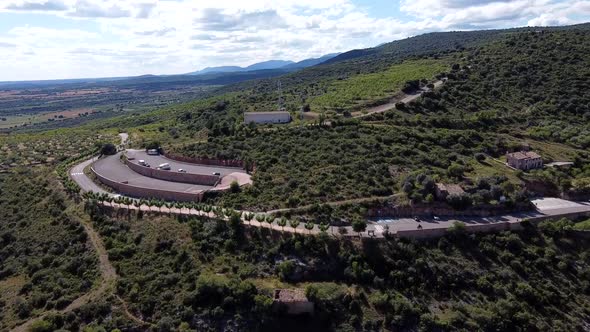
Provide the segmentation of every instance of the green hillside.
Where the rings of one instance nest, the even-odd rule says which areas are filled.
[[[444,61],[430,60],[419,60],[417,61],[408,61],[398,65],[395,65],[384,71],[376,73],[356,75],[346,79],[336,81],[329,85],[325,93],[310,100],[311,110],[317,113],[332,110],[358,109],[366,105],[377,104],[386,101],[402,90],[405,82],[416,80],[432,80],[434,76],[449,69]]]
[[[97,260],[79,219],[71,209],[72,204],[59,189],[57,180],[48,175],[48,171],[38,173],[20,169],[15,175],[0,174],[0,295],[0,330],[7,330],[13,327],[15,323],[24,321],[48,310],[60,310],[66,307],[75,299],[90,290],[98,282]]]
[[[329,88],[311,99],[313,107],[314,102],[338,103],[331,97],[337,96],[345,103],[361,93],[364,98],[379,96],[393,81],[400,82],[414,75],[427,77],[439,71],[444,63],[450,63],[447,82],[439,89],[404,107],[358,120],[333,121],[330,127],[300,127],[297,122],[292,126],[268,129],[243,127],[240,114],[245,110],[257,110],[276,105],[275,94],[257,93],[269,83],[260,82],[252,88],[200,101],[157,114],[167,120],[135,132],[140,143],[142,138],[159,141],[169,149],[188,155],[255,160],[259,166],[254,187],[239,194],[221,196],[217,199],[234,206],[283,207],[398,193],[408,177],[422,174],[439,181],[462,181],[451,174],[454,169],[461,175],[467,174],[472,181],[505,173],[505,168],[495,163],[475,161],[478,153],[498,157],[525,144],[540,152],[546,161],[576,161],[573,169],[533,172],[528,179],[519,180],[512,176],[512,183],[519,184],[525,180],[539,179],[561,190],[587,191],[583,180],[590,176],[587,151],[589,132],[588,112],[584,105],[588,105],[588,79],[590,35],[586,29],[564,31],[515,33],[487,44],[449,54],[443,59],[413,60],[378,73],[353,75],[346,79],[323,81]],[[290,87],[292,98],[300,91],[309,92],[304,81]],[[390,174],[391,166],[404,171]],[[420,201],[429,195],[425,193],[413,199]],[[420,71],[415,71],[417,64],[426,65]],[[298,108],[306,105],[299,99]],[[468,188],[472,185],[463,179]]]
[[[506,210],[522,208],[536,192],[527,189],[526,184],[540,184],[557,194],[590,195],[590,32],[587,25],[560,28],[496,30],[424,35],[372,49],[345,53],[329,63],[279,77],[286,106],[295,116],[300,110],[329,113],[324,117],[308,115],[287,125],[243,125],[244,111],[277,110],[277,78],[249,81],[209,91],[206,97],[145,112],[131,111],[115,117],[87,122],[79,128],[0,136],[0,331],[54,309],[61,309],[101,285],[104,292],[64,314],[52,312],[32,326],[31,331],[220,331],[585,331],[590,325],[590,250],[586,222],[549,221],[537,226],[526,223],[523,231],[481,235],[466,234],[462,226],[454,226],[446,236],[425,241],[340,239],[327,236],[293,236],[262,228],[248,229],[234,219],[227,223],[214,218],[180,217],[115,208],[109,209],[83,201],[60,183],[71,161],[88,155],[104,143],[115,141],[117,132],[128,132],[134,149],[156,144],[169,151],[189,156],[243,159],[256,164],[253,186],[206,197],[205,204],[259,212],[275,209],[300,208],[281,213],[293,221],[339,225],[359,224],[377,204],[429,207],[435,199],[435,182],[460,183],[467,193],[458,200],[438,201],[447,208],[460,210],[475,207]],[[430,79],[444,71],[446,83],[404,106],[354,119],[341,113],[384,102],[401,92],[407,81]],[[316,306],[316,315],[292,318],[271,309],[274,288],[301,288]],[[508,170],[501,161],[505,153],[523,148],[535,150],[547,161],[572,161],[570,168],[550,168],[528,172]],[[105,259],[114,267],[113,279],[103,280]],[[97,241],[87,235],[88,228],[96,230]]]
[[[590,319],[589,248],[586,242],[564,230],[567,224],[541,226],[542,232],[532,227],[523,232],[473,236],[457,231],[447,237],[426,242],[411,242],[392,239],[385,242],[365,241],[362,246],[326,237],[274,236],[265,230],[249,233],[246,238],[242,229],[223,222],[161,218],[150,216],[117,218],[95,209],[93,213],[94,224],[105,239],[111,260],[121,275],[115,293],[130,304],[128,310],[160,330],[173,330],[178,327],[214,332],[230,325],[237,330],[260,331],[287,330],[362,331],[474,331],[535,330],[582,331]],[[316,305],[316,314],[312,317],[291,317],[271,312],[270,305],[274,288],[294,288],[303,288]],[[71,320],[55,320],[53,327],[77,330],[80,325],[94,321],[109,330],[114,328],[129,329],[136,325],[130,321],[106,319],[116,311],[107,305],[116,299],[104,298],[95,308],[102,308],[94,312],[78,311]]]

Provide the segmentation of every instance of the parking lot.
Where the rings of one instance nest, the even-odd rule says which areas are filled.
[[[213,188],[212,186],[197,185],[175,182],[166,181],[148,177],[139,174],[133,171],[121,162],[120,157],[120,152],[118,154],[99,159],[93,166],[94,170],[99,174],[111,180],[123,183],[125,182],[130,185],[149,189],[191,193],[196,193]]]
[[[557,215],[565,213],[574,213],[579,212],[586,211],[590,210],[590,202],[578,202],[570,201],[558,198],[552,198],[549,197],[545,198],[541,198],[530,201],[536,206],[537,210],[547,215]]]
[[[172,172],[178,172],[179,169],[183,169],[188,173],[210,175],[217,173],[222,177],[223,177],[232,173],[242,173],[246,174],[245,170],[239,168],[214,166],[190,164],[169,159],[161,155],[149,155],[143,150],[127,150],[127,156],[131,163],[132,162],[138,164],[139,160],[143,160],[153,168],[155,168],[164,163],[168,163],[170,166]]]

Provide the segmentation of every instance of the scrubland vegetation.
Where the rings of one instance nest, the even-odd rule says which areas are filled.
[[[306,328],[314,330],[422,330],[505,330],[515,328],[525,330],[581,330],[590,317],[588,246],[569,231],[570,221],[543,223],[538,229],[529,225],[523,232],[478,236],[468,235],[458,229],[447,237],[425,242],[415,242],[391,239],[385,242],[365,241],[361,245],[324,236],[310,237],[271,234],[267,229],[247,231],[235,224],[194,218],[171,219],[146,215],[137,216],[91,208],[94,224],[104,239],[111,259],[121,275],[115,292],[130,304],[129,310],[161,331],[183,330],[275,330],[280,327],[292,331]],[[271,311],[273,288],[298,287],[306,290],[307,297],[316,303],[316,314],[312,317],[291,318]],[[92,317],[108,329],[126,327],[131,324],[109,320],[110,310],[98,312]]]
[[[65,308],[73,300],[90,290],[97,280],[97,259],[77,216],[72,210],[72,203],[60,189],[60,184],[48,170],[33,171],[20,168],[13,174],[0,176],[0,292],[2,296],[0,300],[0,330],[7,330],[15,324],[49,310]]]
[[[117,131],[129,132],[133,146],[160,145],[166,150],[190,156],[244,159],[256,164],[253,187],[208,198],[208,203],[236,209],[266,210],[276,208],[310,206],[310,214],[322,221],[345,222],[360,220],[367,206],[353,203],[334,207],[322,203],[376,197],[387,201],[392,196],[409,204],[430,204],[434,199],[434,182],[460,183],[467,192],[459,201],[449,200],[449,205],[460,210],[470,205],[511,205],[526,202],[532,184],[541,183],[549,193],[588,196],[590,180],[588,91],[590,34],[586,25],[564,29],[434,34],[343,55],[331,63],[281,77],[287,110],[346,109],[388,98],[412,79],[430,79],[444,70],[447,83],[410,104],[362,119],[324,118],[282,126],[243,126],[243,111],[277,109],[276,79],[266,79],[222,87],[209,97],[148,112],[136,112],[89,122],[77,129],[0,136],[0,163],[8,166],[0,177],[0,329],[6,329],[48,310],[62,308],[98,283],[97,258],[79,221],[86,217],[99,234],[119,277],[109,294],[69,313],[50,315],[33,325],[34,331],[71,330],[237,331],[314,330],[373,331],[509,330],[538,331],[583,331],[590,323],[590,253],[585,233],[588,222],[552,221],[517,232],[470,236],[457,226],[444,238],[418,242],[397,239],[352,241],[319,236],[284,236],[265,229],[248,231],[239,223],[193,218],[181,218],[111,209],[77,202],[74,187],[58,183],[72,160],[116,140]],[[271,310],[273,288],[302,288],[317,307],[315,316],[294,318]],[[531,147],[547,161],[573,161],[572,167],[523,172],[507,170],[500,160],[506,152]]]

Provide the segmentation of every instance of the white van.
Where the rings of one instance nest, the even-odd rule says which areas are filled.
[[[142,166],[146,166],[146,164],[145,160],[140,160],[139,159],[138,164]]]
[[[164,164],[160,164],[158,167],[158,169],[165,170],[170,170],[171,168],[169,164],[167,163],[162,163]]]

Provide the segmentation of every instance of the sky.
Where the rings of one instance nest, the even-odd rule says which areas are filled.
[[[245,66],[253,63],[274,59],[298,61],[331,53],[375,46],[383,43],[433,31],[470,30],[527,26],[566,25],[590,21],[590,0],[291,0],[0,0],[0,81],[129,76],[149,74],[180,74],[202,69],[210,66],[233,65]]]

